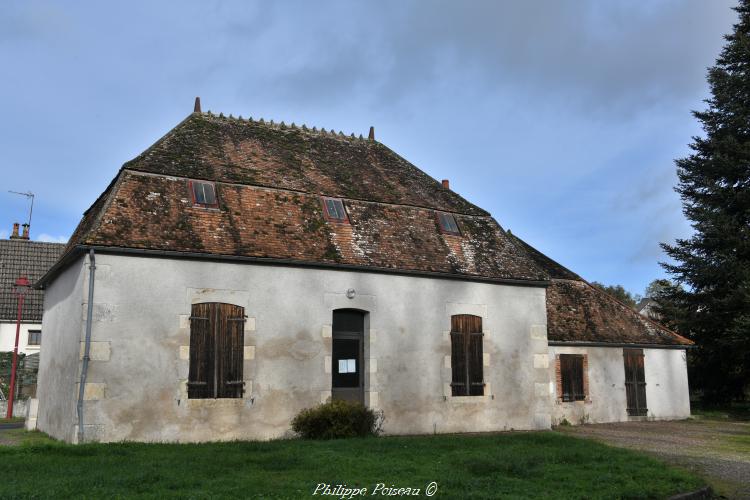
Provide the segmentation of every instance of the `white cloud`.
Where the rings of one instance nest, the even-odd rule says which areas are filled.
[[[9,236],[9,232],[6,230],[0,230],[0,240],[5,239],[7,239]]]
[[[36,239],[36,241],[46,242],[61,243],[68,243],[68,237],[62,236],[53,236],[45,233],[41,233]]]

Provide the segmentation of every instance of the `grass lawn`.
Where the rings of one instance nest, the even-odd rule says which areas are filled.
[[[738,403],[730,405],[715,406],[707,405],[697,402],[691,402],[691,413],[694,418],[702,418],[718,420],[750,421],[750,402]]]
[[[439,486],[435,498],[662,498],[704,486],[701,480],[682,470],[671,468],[654,459],[638,453],[549,431],[545,432],[376,438],[326,441],[301,441],[241,442],[201,444],[91,444],[76,446],[53,442],[39,432],[20,434],[21,445],[0,447],[0,497],[153,497],[201,497],[310,498],[318,483],[345,484],[351,487],[366,487],[369,497],[378,483],[403,488],[420,488],[423,498],[426,485],[433,481]]]
[[[0,418],[0,424],[9,424],[22,423],[25,421],[25,417],[14,417],[10,419],[6,418]]]

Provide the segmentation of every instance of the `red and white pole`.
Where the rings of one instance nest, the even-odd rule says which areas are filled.
[[[12,367],[7,410],[7,418],[9,419],[13,417],[13,407],[15,396],[15,386],[17,371],[18,348],[20,333],[20,326],[22,317],[22,313],[25,296],[26,291],[30,284],[27,278],[22,276],[17,279],[15,283],[16,287],[16,291],[18,298],[17,324],[12,363]]]

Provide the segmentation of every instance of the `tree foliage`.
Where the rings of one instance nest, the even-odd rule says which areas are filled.
[[[590,283],[594,286],[611,295],[627,305],[634,308],[640,298],[638,295],[633,295],[621,285],[605,285],[599,282],[594,281]]]
[[[679,182],[676,190],[681,196],[684,213],[691,223],[695,233],[689,238],[677,240],[674,244],[661,244],[671,261],[662,265],[684,289],[674,285],[660,292],[662,306],[672,310],[674,327],[697,343],[698,347],[691,357],[691,385],[702,390],[708,401],[723,402],[743,397],[747,391],[750,361],[749,341],[750,331],[750,0],[741,0],[738,7],[739,21],[725,38],[727,42],[707,77],[711,92],[705,111],[694,111],[694,116],[701,122],[705,137],[693,137],[692,155],[676,160]]]

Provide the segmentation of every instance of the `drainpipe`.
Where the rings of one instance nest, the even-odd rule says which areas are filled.
[[[88,365],[90,357],[90,346],[92,322],[93,310],[94,286],[95,272],[95,254],[93,249],[89,250],[89,280],[86,327],[85,336],[84,353],[82,363],[81,373],[77,406],[78,422],[78,444],[83,443],[84,433],[83,404]]]

